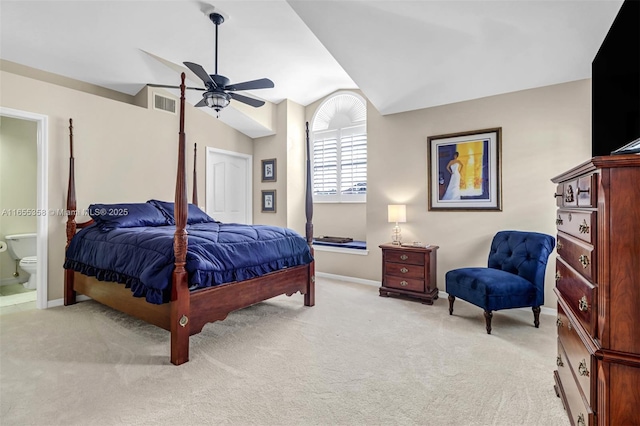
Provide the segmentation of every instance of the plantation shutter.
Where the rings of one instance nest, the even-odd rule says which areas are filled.
[[[340,184],[342,194],[366,194],[367,170],[367,137],[363,125],[358,127],[344,130],[341,135],[341,159]]]
[[[327,132],[316,133],[313,148],[313,195],[328,195],[337,193],[338,177],[338,136],[336,131],[331,131]]]

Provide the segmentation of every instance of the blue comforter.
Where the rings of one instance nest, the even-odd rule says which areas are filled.
[[[211,223],[187,225],[188,245],[186,269],[189,276],[190,289],[204,288],[235,281],[241,281],[281,269],[310,263],[313,259],[305,239],[290,229],[271,226]],[[67,251],[64,267],[104,281],[113,281],[124,283],[138,297],[145,297],[149,303],[160,304],[170,300],[172,274],[174,267],[173,238],[176,226],[163,226],[119,228],[106,232],[93,225],[74,235]]]

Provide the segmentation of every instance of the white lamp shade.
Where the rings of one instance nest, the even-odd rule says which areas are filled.
[[[406,221],[406,205],[388,205],[388,222],[405,223]]]

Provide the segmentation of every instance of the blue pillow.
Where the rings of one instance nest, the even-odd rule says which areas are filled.
[[[170,224],[163,214],[156,208],[146,203],[123,203],[119,204],[91,204],[89,207],[89,214],[101,231],[109,231],[118,228],[140,227],[147,226],[162,226]]]
[[[203,211],[197,206],[193,204],[188,204],[188,209],[187,224],[192,225],[192,224],[212,222],[217,222]],[[167,202],[156,200],[150,200],[147,202],[155,206],[165,217],[172,225],[175,225],[174,206],[174,202]]]

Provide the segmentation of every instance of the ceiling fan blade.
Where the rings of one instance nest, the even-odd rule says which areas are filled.
[[[205,98],[204,98],[202,99],[201,99],[198,103],[193,106],[197,107],[202,107],[207,106],[205,102]]]
[[[266,103],[263,101],[252,98],[242,95],[231,92],[232,93],[228,93],[229,96],[234,99],[254,107],[260,107]]]
[[[204,69],[201,65],[190,62],[182,62],[188,68],[202,80],[206,84],[204,85],[211,84],[215,88],[217,86],[210,76]]]
[[[147,84],[147,86],[152,87],[163,88],[176,89],[180,89],[180,86],[174,86],[155,84]],[[206,89],[205,88],[193,87],[185,87],[186,89],[193,90],[206,91]]]
[[[225,86],[224,90],[231,90],[235,91],[240,90],[248,90],[270,88],[274,88],[274,83],[270,79],[266,78],[261,78],[263,79],[254,80]]]

